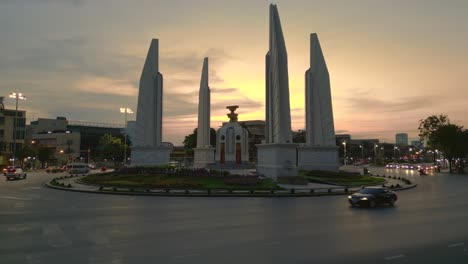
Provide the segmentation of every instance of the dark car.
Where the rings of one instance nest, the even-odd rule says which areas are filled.
[[[387,188],[383,187],[364,187],[352,195],[348,196],[348,200],[352,207],[358,206],[362,206],[375,207],[376,205],[387,204],[394,207],[394,203],[398,200],[396,193]]]

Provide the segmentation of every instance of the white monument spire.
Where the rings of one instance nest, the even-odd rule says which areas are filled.
[[[326,146],[336,146],[331,94],[330,81],[329,74],[317,34],[314,33],[310,35],[310,68],[306,73],[306,101],[305,105],[306,111],[306,131],[307,135],[306,140],[307,145]]]
[[[290,114],[289,91],[288,66],[287,52],[281,26],[278,10],[276,5],[270,4],[270,27],[269,50],[266,56],[266,143],[292,143],[291,121]]]
[[[132,165],[148,166],[163,165],[168,164],[172,147],[162,145],[162,132],[163,88],[163,77],[159,70],[159,52],[158,54],[159,44],[158,39],[153,39],[150,46],[142,72],[140,79],[136,123],[136,132],[134,146],[132,148],[131,161]]]
[[[279,16],[278,10],[276,5],[271,4],[269,11],[269,50],[266,56],[266,117],[265,140],[264,144],[257,145],[258,160],[257,165],[257,172],[271,178],[276,180],[281,177],[297,176],[297,145],[292,143],[291,119],[290,112],[289,91],[288,64],[287,53]]]
[[[211,146],[210,141],[210,105],[211,107],[210,99],[209,76],[208,62],[208,58],[204,58],[200,84],[199,96],[198,117],[197,140],[197,144],[194,150],[194,167],[206,167],[215,162],[214,151],[215,153],[215,148]]]
[[[197,140],[197,148],[207,147],[211,145],[210,142],[210,89],[208,83],[208,74],[209,76],[208,67],[208,58],[204,58],[200,85],[199,96],[198,117]]]
[[[336,146],[332,106],[330,79],[328,71],[317,35],[314,33],[310,35],[310,68],[306,72],[305,90],[306,128],[306,145],[299,147],[298,152],[298,165],[300,169],[307,170],[317,170],[338,171],[339,166],[338,157],[338,147]]]
[[[159,53],[158,55],[159,44],[158,39],[153,39],[150,46],[143,69],[140,79],[139,89],[138,104],[136,120],[136,125],[135,146],[139,146],[156,147],[161,145],[162,139],[162,105],[163,83],[163,77],[161,73],[159,73]]]

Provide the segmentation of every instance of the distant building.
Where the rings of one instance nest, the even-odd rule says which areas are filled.
[[[424,143],[422,141],[418,140],[413,140],[415,141],[411,141],[411,144],[414,148],[419,149],[423,149],[424,147]]]
[[[74,133],[70,131],[66,131],[64,132],[60,131],[56,132],[42,132],[32,135],[32,137],[28,139],[28,144],[31,144],[33,146],[38,146],[45,147],[51,149],[52,157],[51,159],[52,163],[62,164],[74,160],[82,158],[80,155],[80,133]]]
[[[16,137],[16,149],[19,150],[23,148],[25,136],[26,111],[18,110],[17,114],[16,129],[16,135],[14,135],[14,122],[15,118],[16,112],[15,110],[7,109],[3,109],[3,112],[0,108],[0,165],[7,165],[13,153],[14,136]]]
[[[80,156],[87,160],[89,154],[91,161],[98,153],[99,142],[102,136],[109,134],[115,137],[119,137],[123,139],[123,130],[122,125],[109,124],[92,122],[73,121],[69,121],[68,130],[69,130],[75,133],[77,132],[81,134],[80,151]]]
[[[408,134],[406,133],[397,133],[395,137],[396,139],[396,144],[398,145],[407,146],[408,144]]]
[[[124,130],[121,125],[108,124],[92,122],[70,121],[63,117],[58,117],[55,119],[40,118],[36,121],[32,121],[27,130],[27,136],[28,142],[37,141],[37,143],[53,149],[55,154],[55,158],[60,161],[63,157],[63,153],[68,154],[67,157],[75,159],[79,158],[87,162],[89,157],[93,161],[93,157],[98,154],[98,147],[100,138],[106,134],[110,134],[115,137],[121,137],[123,140],[123,134]]]

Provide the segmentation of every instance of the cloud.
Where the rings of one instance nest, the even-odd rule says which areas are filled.
[[[84,92],[113,95],[130,96],[138,96],[138,88],[134,86],[134,84],[129,82],[126,80],[117,80],[106,78],[100,77],[95,78],[87,78],[79,80],[77,84],[78,89]]]
[[[370,90],[355,90],[352,96],[348,96],[340,99],[345,102],[347,107],[353,109],[358,110],[361,112],[374,112],[389,113],[394,112],[396,113],[421,109],[433,108],[436,105],[442,100],[440,96],[425,95],[406,97],[397,97],[379,98],[371,95]]]

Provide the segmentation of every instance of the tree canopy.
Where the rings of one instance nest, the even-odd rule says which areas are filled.
[[[196,127],[193,131],[193,133],[186,136],[183,142],[184,146],[184,148],[187,154],[193,154],[193,149],[196,148],[197,138],[197,129]],[[210,131],[210,143],[212,146],[216,146],[216,130],[213,128],[211,128]]]
[[[443,156],[449,161],[449,167],[451,172],[456,158],[464,158],[468,153],[468,131],[461,126],[455,124],[451,124],[447,115],[433,115],[423,120],[420,120],[419,128],[421,140],[423,140],[428,148],[442,152]]]
[[[437,115],[432,115],[424,119],[420,120],[419,128],[418,126],[420,140],[426,144],[427,146],[431,147],[432,143],[430,138],[432,133],[437,130],[440,126],[450,124],[450,121],[447,115],[441,114]]]
[[[123,159],[123,153],[125,146],[121,138],[112,136],[111,134],[105,134],[105,135],[101,137],[99,142],[100,154],[99,156],[103,159],[111,159],[115,161],[115,162],[124,160]],[[128,152],[128,147],[127,150]]]

